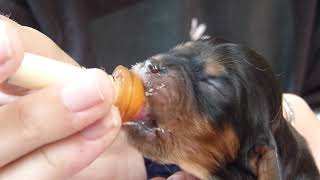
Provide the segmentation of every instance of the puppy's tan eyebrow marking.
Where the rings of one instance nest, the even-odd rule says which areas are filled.
[[[210,62],[205,62],[203,66],[203,72],[205,75],[214,76],[218,76],[224,73],[225,71],[225,67],[221,64],[220,64],[217,62],[212,62],[212,60],[208,61]]]

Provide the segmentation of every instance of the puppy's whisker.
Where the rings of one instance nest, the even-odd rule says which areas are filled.
[[[266,67],[268,68],[262,68],[255,65],[247,60],[248,59],[242,58],[242,60],[248,64],[253,67],[257,70],[262,71],[262,72],[270,70],[271,68]]]

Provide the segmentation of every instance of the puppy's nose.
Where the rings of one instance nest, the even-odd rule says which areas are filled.
[[[145,63],[145,66],[147,70],[147,72],[150,72],[156,74],[156,73],[160,73],[161,71],[160,67],[155,63],[153,63],[149,60],[148,59]]]
[[[153,64],[149,64],[148,67],[151,73],[156,73],[154,74],[159,73],[160,73],[160,68],[157,66]]]

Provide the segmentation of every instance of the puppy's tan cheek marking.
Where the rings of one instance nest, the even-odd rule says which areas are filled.
[[[182,169],[202,179],[208,179],[209,175],[214,171],[224,165],[225,163],[233,161],[236,158],[239,147],[239,141],[236,135],[234,130],[230,126],[226,126],[221,130],[216,130],[212,129],[208,131],[209,128],[203,128],[203,132],[199,135],[201,137],[194,137],[187,140],[185,138],[185,148],[178,153],[176,153],[176,160]],[[192,128],[188,131],[193,132]],[[189,135],[185,137],[190,137]]]
[[[224,154],[226,155],[226,159],[227,161],[231,161],[235,159],[237,156],[238,151],[239,147],[239,140],[234,130],[230,127],[228,127],[224,133],[222,138],[224,139],[224,145],[222,149],[223,149],[228,153]]]
[[[204,179],[209,179],[210,175],[210,172],[206,169],[200,166],[195,165],[191,163],[184,163],[186,164],[181,164],[180,167],[184,170],[200,179],[206,180]]]

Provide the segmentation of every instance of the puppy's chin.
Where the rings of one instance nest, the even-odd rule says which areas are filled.
[[[172,131],[164,120],[168,119],[172,111],[169,110],[175,95],[173,84],[175,84],[174,79],[170,78],[170,74],[164,74],[159,71],[154,72],[150,71],[150,63],[151,62],[147,61],[143,63],[139,63],[132,67],[132,71],[140,76],[143,80],[145,88],[146,101],[136,120],[132,122],[127,122],[123,124],[123,128],[126,132],[128,136],[128,140],[130,144],[131,144],[146,156],[150,158],[155,159],[154,157],[160,157],[158,152],[155,152],[159,150],[165,151],[162,147],[164,142],[170,142],[170,139]],[[157,160],[162,160],[161,158],[157,158]]]

